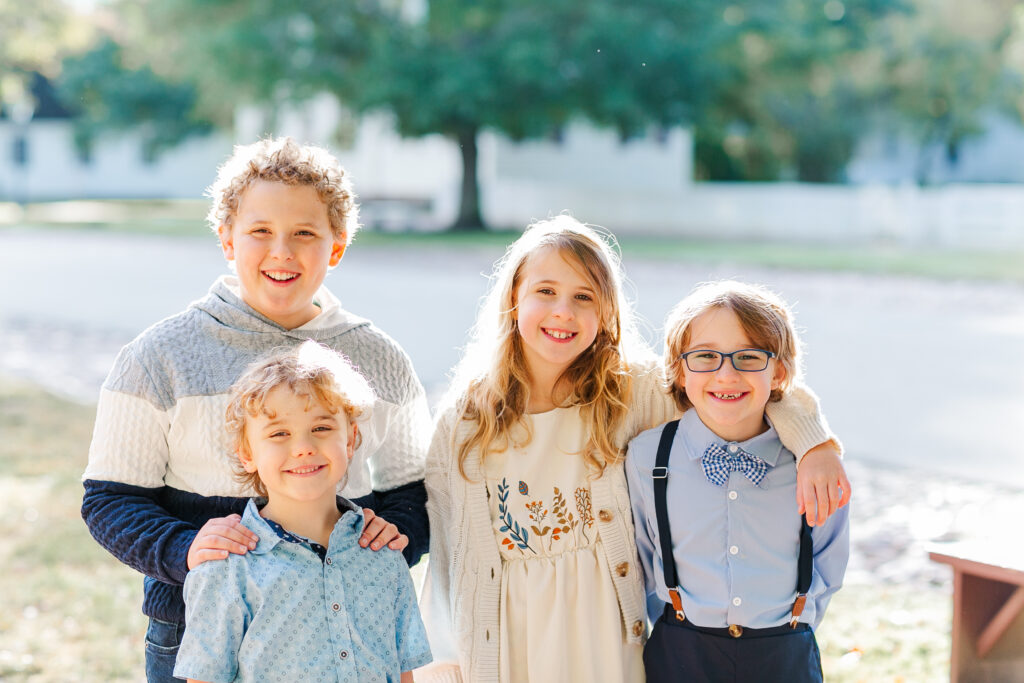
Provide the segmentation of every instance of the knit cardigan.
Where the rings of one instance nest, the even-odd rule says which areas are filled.
[[[457,446],[470,436],[473,425],[467,421],[457,422],[457,409],[451,407],[439,414],[427,459],[425,480],[431,535],[427,577],[421,601],[435,663],[417,675],[417,680],[495,682],[499,679],[499,608],[502,568],[478,452],[470,452],[465,461],[466,478],[459,472]],[[599,532],[619,604],[624,632],[629,643],[644,642],[646,611],[643,578],[638,561],[623,461],[608,465],[602,476],[590,484]],[[629,414],[614,441],[621,451],[636,434],[674,418],[679,411],[663,387],[661,371],[652,363],[634,365]],[[815,397],[806,387],[797,387],[780,402],[769,404],[769,416],[786,446],[799,455],[831,438]],[[627,562],[627,571],[616,571]]]
[[[426,549],[428,532],[422,476],[431,425],[425,394],[408,357],[397,343],[368,321],[348,313],[328,290],[321,288],[314,299],[322,311],[307,324],[288,331],[254,310],[239,297],[236,278],[226,276],[215,282],[207,295],[180,313],[155,324],[121,350],[102,389],[84,482],[82,513],[92,535],[118,559],[146,575],[143,613],[171,623],[184,621],[182,586],[187,571],[186,554],[200,527],[210,518],[241,512],[254,492],[239,484],[232,471],[233,450],[227,436],[224,418],[229,388],[250,363],[271,351],[312,339],[344,353],[369,381],[378,396],[362,429],[363,439],[352,460],[345,494],[394,524],[411,539],[404,556],[413,564]]]

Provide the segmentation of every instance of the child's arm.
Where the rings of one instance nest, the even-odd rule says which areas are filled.
[[[189,574],[184,586],[186,626],[176,659],[174,671],[175,677],[207,681],[234,681],[238,671],[238,656],[246,630],[252,616],[246,600],[246,586],[249,580],[243,561],[206,563]]]
[[[797,383],[779,402],[770,402],[766,408],[766,413],[778,433],[783,444],[796,455],[798,468],[797,503],[799,511],[806,514],[809,525],[820,524],[837,509],[847,503],[850,497],[850,486],[839,456],[840,452],[838,439],[832,434],[824,417],[821,413],[817,398],[809,388]],[[812,452],[813,456],[805,465],[802,459]]]
[[[823,524],[812,530],[812,536],[814,552],[812,582],[808,592],[809,604],[813,604],[814,609],[810,622],[813,629],[817,630],[832,596],[842,585],[850,554],[849,523],[849,506],[838,511]]]
[[[400,682],[403,683],[414,683],[413,675],[411,671],[405,671],[401,673]]]

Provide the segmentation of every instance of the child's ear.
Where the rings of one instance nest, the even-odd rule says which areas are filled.
[[[224,256],[229,261],[234,260],[233,239],[232,232],[230,227],[222,223],[222,224],[218,226],[217,232]]]
[[[355,446],[358,440],[358,426],[355,422],[351,422],[348,437],[347,450],[348,460],[351,461],[354,455]]]
[[[774,372],[771,383],[771,389],[774,390],[779,389],[781,385],[785,380],[787,376],[786,367],[776,359]]]
[[[249,473],[253,473],[257,471],[257,468],[253,458],[246,448],[241,448],[236,453],[238,458],[245,471]]]
[[[346,244],[342,241],[335,240],[333,243],[329,262],[329,266],[334,267],[340,262],[347,248]]]

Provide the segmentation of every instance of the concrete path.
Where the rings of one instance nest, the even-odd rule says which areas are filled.
[[[646,331],[650,340],[660,343],[660,324],[667,310],[698,281],[729,276],[767,284],[794,304],[806,347],[806,378],[819,394],[834,429],[842,436],[851,458],[925,469],[1024,488],[1024,441],[1014,428],[1024,420],[1024,287],[994,283],[941,282],[918,279],[756,269],[737,265],[706,267],[627,259],[626,266],[640,313],[649,321]],[[0,372],[25,376],[84,400],[92,399],[118,348],[155,320],[174,313],[205,293],[209,283],[226,268],[214,239],[142,237],[96,232],[24,231],[0,230],[5,266],[0,273]],[[357,242],[327,282],[350,310],[371,318],[406,348],[432,397],[443,391],[447,371],[458,358],[496,252],[360,246]]]

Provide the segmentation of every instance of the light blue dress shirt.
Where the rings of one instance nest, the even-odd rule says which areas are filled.
[[[365,518],[355,505],[343,512],[331,535],[323,562],[309,544],[285,541],[259,514],[254,500],[249,500],[242,523],[260,537],[256,548],[243,555],[230,554],[226,560],[205,562],[188,573],[184,587],[186,606],[186,628],[173,675],[217,683],[232,681],[342,681],[346,682],[399,681],[401,673],[432,661],[412,581],[402,553],[385,549],[375,552],[357,546]]]
[[[795,456],[783,447],[774,428],[738,445],[747,453],[761,458],[770,466],[759,487],[754,485],[742,472],[732,471],[725,486],[719,487],[707,480],[700,459],[710,444],[729,445],[704,425],[694,409],[684,412],[673,444],[668,467],[667,502],[673,549],[685,617],[697,626],[720,627],[736,624],[750,628],[764,628],[787,624],[796,595],[798,550],[801,521],[797,513]],[[644,573],[649,617],[652,623],[660,617],[670,597],[665,584],[654,502],[652,474],[662,427],[642,432],[629,445],[626,466],[639,555]],[[800,621],[817,629],[832,594],[840,588],[849,557],[848,506],[836,511],[823,525],[812,528],[814,555],[812,582]]]

